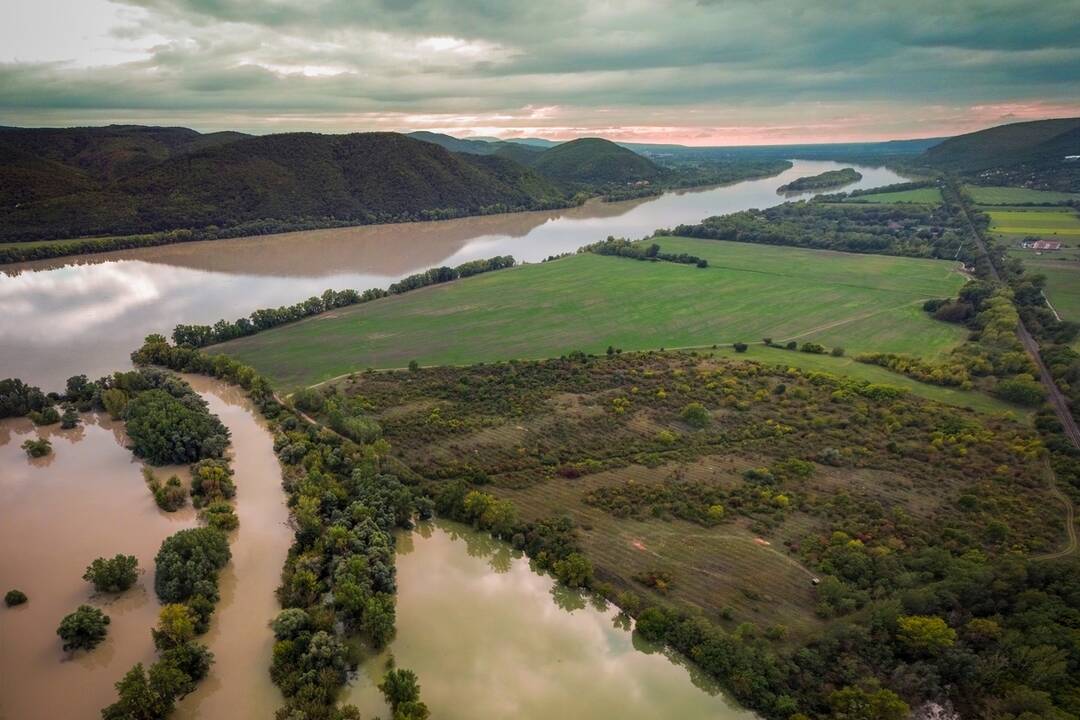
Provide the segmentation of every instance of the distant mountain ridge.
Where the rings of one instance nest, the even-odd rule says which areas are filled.
[[[55,131],[0,130],[0,238],[11,240],[152,232],[170,229],[233,225],[253,221],[333,220],[360,223],[438,218],[491,212],[564,206],[570,201],[567,191],[521,164],[499,157],[452,153],[436,145],[393,133],[360,133],[345,135],[291,133],[260,136],[202,134],[182,128],[114,128]]]

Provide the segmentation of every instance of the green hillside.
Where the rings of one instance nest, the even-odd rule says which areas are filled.
[[[624,183],[646,180],[655,180],[664,174],[665,170],[650,160],[612,142],[599,138],[582,138],[553,147],[539,156],[533,166],[539,173],[556,180],[569,183],[591,184]]]
[[[450,153],[440,146],[393,133],[334,135],[295,133],[248,137],[233,132],[204,136],[189,130],[169,128],[106,128],[107,133],[72,131],[1,131],[0,141],[0,240],[17,241],[104,234],[124,234],[262,221],[282,222],[312,219],[361,223],[449,217],[500,210],[533,209],[565,204],[567,192],[528,169],[507,159]]]
[[[1076,133],[1080,128],[1080,117],[1008,124],[950,138],[924,152],[920,159],[931,165],[957,171],[975,171],[1040,159],[1060,147],[1064,156],[1069,137],[1080,140]]]

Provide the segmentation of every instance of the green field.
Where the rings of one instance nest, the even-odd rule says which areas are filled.
[[[964,340],[964,328],[928,319],[919,307],[924,298],[953,295],[965,281],[949,262],[831,252],[681,238],[658,239],[667,252],[689,252],[709,259],[710,268],[582,254],[547,263],[521,266],[338,310],[211,348],[211,352],[224,352],[266,373],[282,388],[295,388],[366,368],[403,367],[413,359],[424,365],[461,364],[511,359],[558,356],[574,350],[599,353],[610,345],[627,350],[697,346],[774,338],[818,341],[829,346],[842,345],[851,353],[866,350],[914,353],[928,358],[939,355]]]
[[[986,211],[992,221],[989,228],[992,232],[1007,235],[1054,237],[1061,239],[1080,236],[1080,217],[1070,209],[1061,209],[997,210],[991,209]]]
[[[941,192],[936,186],[896,192],[877,193],[853,197],[845,201],[855,203],[891,204],[939,204],[942,200]]]
[[[1020,205],[1031,204],[1052,205],[1063,204],[1073,200],[1080,199],[1080,195],[1060,192],[1034,190],[1025,188],[1007,187],[989,187],[968,185],[963,188],[977,204],[992,205]]]

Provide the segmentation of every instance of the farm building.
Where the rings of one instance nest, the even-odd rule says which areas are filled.
[[[1023,248],[1036,250],[1039,251],[1059,251],[1062,247],[1062,243],[1057,241],[1037,240],[1024,240],[1021,245]]]

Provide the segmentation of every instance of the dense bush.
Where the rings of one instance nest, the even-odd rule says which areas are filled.
[[[64,617],[58,627],[57,632],[63,642],[63,650],[70,651],[83,649],[91,650],[103,641],[107,633],[107,627],[110,623],[110,618],[99,609],[86,605],[80,605],[74,612]]]
[[[230,559],[230,552],[226,536],[218,529],[206,527],[182,530],[164,540],[156,557],[155,589],[160,601],[167,603],[183,603],[199,595],[213,602],[218,598],[218,573]]]
[[[136,582],[138,575],[138,562],[135,556],[118,554],[110,559],[100,557],[93,560],[84,573],[83,579],[91,583],[97,592],[121,592],[127,590]]]
[[[26,603],[28,599],[25,593],[17,589],[13,589],[6,592],[5,597],[5,604],[8,608]]]
[[[179,398],[162,389],[152,389],[139,393],[128,405],[126,411],[126,431],[133,443],[132,449],[135,454],[153,464],[171,464],[192,463],[204,458],[219,458],[228,442],[228,429],[207,410],[205,402],[192,392]]]

